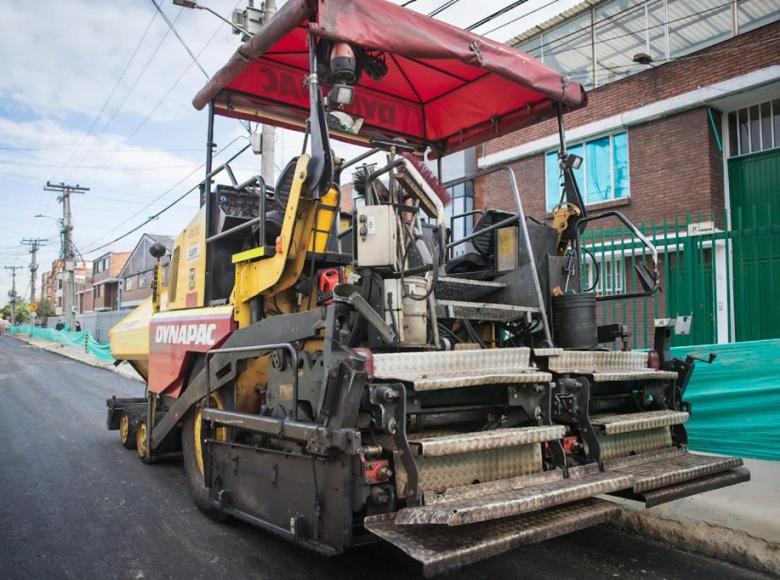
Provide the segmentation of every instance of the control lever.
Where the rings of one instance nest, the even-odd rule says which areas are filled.
[[[396,339],[396,333],[385,321],[383,317],[355,290],[355,287],[349,284],[339,284],[334,288],[333,293],[334,300],[348,303],[354,307],[366,320],[370,324],[378,331],[383,339],[389,344],[394,344]]]
[[[697,361],[702,362],[708,364],[712,364],[717,357],[717,353],[713,353],[711,352],[706,359],[704,358],[688,355],[686,358],[686,362],[690,362]]]

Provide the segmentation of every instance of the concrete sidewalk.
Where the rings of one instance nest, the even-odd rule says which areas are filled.
[[[608,499],[619,502],[624,509],[616,524],[621,530],[647,537],[684,550],[696,552],[774,575],[780,575],[780,462],[745,459],[745,465],[751,472],[751,481],[675,501],[645,511],[639,503],[623,500]]]
[[[36,339],[31,339],[28,335],[22,334],[6,334],[6,336],[25,342],[32,346],[75,360],[87,365],[113,372],[127,378],[143,382],[143,378],[126,362],[122,362],[117,366],[110,362],[104,361],[81,348],[69,346],[54,342]]]

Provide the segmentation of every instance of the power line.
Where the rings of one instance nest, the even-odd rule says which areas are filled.
[[[160,200],[171,192],[182,183],[205,166],[205,161],[184,176],[172,186],[143,207],[124,221],[112,228],[112,230],[94,240],[86,245],[87,247],[86,253],[92,253],[125,237],[137,229],[137,228],[108,243],[95,248],[88,248],[108,236],[113,231],[119,228],[133,219],[155,203]],[[236,137],[222,148],[215,152],[214,157],[218,156],[242,137]],[[192,189],[187,191],[184,195],[176,201],[176,203],[194,190]],[[158,217],[163,212],[158,212],[154,218]],[[151,221],[150,217],[142,226]]]
[[[193,61],[198,67],[206,78],[209,81],[210,77],[179,33],[173,24],[161,9],[156,0],[150,0],[158,12],[187,52]]]
[[[458,2],[460,0],[448,0],[443,4],[426,15],[430,17],[433,17],[437,15],[450,7]]]
[[[150,55],[145,62],[140,71],[131,84],[129,89],[120,102],[106,123],[104,124],[96,138],[96,142],[102,137],[119,114],[127,100],[134,91],[141,79],[148,70],[151,63],[158,53],[170,33],[170,28],[167,28],[163,36],[162,36]],[[182,7],[174,20],[174,24],[181,15],[184,9]]]
[[[482,34],[482,36],[486,36],[509,25],[514,23],[525,18],[550,6],[556,3],[561,0],[553,0],[547,3],[532,10],[508,21],[494,28],[489,30]]]
[[[123,145],[114,150],[108,158],[95,169],[103,169],[113,159],[118,152],[122,151],[127,144],[145,125],[158,109],[167,99],[187,74],[192,67],[194,63],[198,63],[197,58],[193,55],[191,62],[184,70],[164,94],[124,140]],[[201,48],[198,53],[197,56],[201,55],[211,43],[222,28],[222,24],[220,24]],[[209,78],[205,71],[203,73]],[[171,24],[171,29],[173,29],[173,24]]]
[[[588,48],[593,45],[601,44],[628,37],[634,36],[639,33],[648,31],[665,26],[714,11],[731,5],[731,1],[726,3],[712,7],[680,17],[657,24],[645,27],[632,32],[609,37],[572,47],[569,47],[556,51],[547,52],[546,50],[542,51],[544,56],[552,56],[584,48]],[[538,48],[531,50],[539,50]]]
[[[92,134],[98,122],[115,93],[147,36],[152,25],[157,16],[155,11],[149,21],[142,35],[124,66],[112,89],[97,114],[94,118],[87,132],[81,139],[74,150],[70,158],[52,177],[53,180],[60,171],[72,163],[80,147]]]
[[[466,28],[467,31],[471,31],[497,18],[519,6],[526,3],[529,0],[518,0],[513,2],[501,9],[474,23]]]

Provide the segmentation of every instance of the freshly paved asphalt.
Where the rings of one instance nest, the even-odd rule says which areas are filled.
[[[420,568],[396,548],[379,543],[355,549],[340,557],[323,558],[242,523],[216,524],[202,516],[190,501],[180,462],[146,466],[119,444],[117,433],[105,430],[105,399],[110,396],[142,396],[143,384],[27,345],[12,338],[0,337],[0,575],[4,578],[293,578],[341,579],[360,578],[419,578]],[[511,552],[451,574],[446,578],[647,578],[761,578],[765,576],[695,555],[688,554],[599,527]]]

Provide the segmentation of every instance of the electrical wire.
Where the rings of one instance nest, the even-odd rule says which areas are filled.
[[[465,30],[471,31],[487,23],[520,6],[529,0],[516,0],[503,8],[468,26]]]
[[[61,171],[72,163],[77,153],[81,146],[92,134],[99,120],[102,116],[125,76],[130,66],[144,42],[157,16],[156,12],[153,14],[140,38],[127,61],[108,96],[103,103],[97,114],[92,121],[86,134],[81,139],[74,150],[71,156],[51,178],[53,180]]]
[[[164,35],[162,36],[150,55],[145,62],[139,73],[132,82],[130,87],[111,116],[101,129],[95,140],[95,144],[101,139],[121,111],[130,96],[131,96],[141,79],[149,69],[151,63],[157,55],[162,46],[170,33],[170,28],[166,28]],[[181,8],[173,22],[176,23],[185,8]]]
[[[190,193],[199,188],[200,182],[162,210],[149,217],[145,222],[111,241],[98,247],[89,247],[111,234],[108,232],[86,245],[88,248],[85,253],[90,254],[126,237],[160,216],[183,199]],[[205,166],[205,161],[183,177],[167,190],[161,194],[127,219],[112,229],[112,231],[127,223],[140,214],[146,209],[167,195],[194,174]],[[242,137],[236,137],[226,145],[214,153],[214,158],[223,152]]]
[[[154,6],[156,10],[167,24],[170,30],[174,34],[191,58],[192,60],[198,67],[206,78],[207,80],[211,79],[209,75],[193,53],[182,37],[176,29],[174,25],[160,7],[156,0],[150,0]]]
[[[486,36],[509,25],[514,23],[525,18],[550,6],[560,1],[561,0],[553,0],[530,11],[508,21],[494,28],[489,30],[482,34],[482,36]]]
[[[455,4],[461,0],[449,0],[437,8],[427,14],[427,16],[432,17],[437,15]]]
[[[649,31],[654,29],[659,28],[697,16],[703,15],[709,12],[715,11],[731,5],[731,1],[715,6],[674,19],[657,24],[645,27],[632,32],[609,37],[576,46],[564,48],[560,50],[556,51],[547,52],[547,50],[542,51],[544,56],[551,56],[585,48],[604,43],[609,42],[623,38],[635,36],[640,33]],[[535,51],[540,49],[531,49]]]

